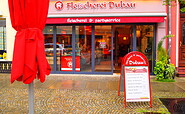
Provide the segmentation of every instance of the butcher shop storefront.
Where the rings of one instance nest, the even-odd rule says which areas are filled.
[[[75,1],[65,0],[60,1],[50,0],[50,4],[49,13],[46,26],[44,30],[45,42],[45,48],[46,54],[48,61],[52,68],[52,73],[85,74],[112,74],[116,72],[120,72],[120,68],[121,60],[126,53],[133,51],[137,51],[141,52],[147,56],[150,64],[150,68],[151,74],[153,71],[154,64],[156,57],[156,44],[158,37],[162,36],[165,32],[165,18],[166,14],[165,10],[165,6],[162,5],[162,0],[151,1],[149,0],[134,0],[124,1],[116,0],[96,1],[92,0],[88,1],[82,0]],[[136,63],[138,61],[132,61]]]

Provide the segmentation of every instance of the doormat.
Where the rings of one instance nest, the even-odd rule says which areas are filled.
[[[171,114],[185,114],[185,98],[160,98],[161,102],[164,104]]]

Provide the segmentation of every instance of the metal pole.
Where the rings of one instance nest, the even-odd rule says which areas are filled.
[[[172,30],[171,25],[172,20],[171,19],[171,5],[168,5],[168,14],[169,18],[168,22],[169,26],[168,24],[169,29],[167,30],[169,30],[168,34],[171,35],[172,31],[170,30]],[[168,40],[168,54],[170,58],[171,55],[171,37],[169,37]],[[169,59],[170,64],[171,63],[171,59]]]
[[[29,95],[28,93],[29,99],[29,114],[34,114],[34,82],[33,82],[29,84]]]

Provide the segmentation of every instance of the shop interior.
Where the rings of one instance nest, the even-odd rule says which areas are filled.
[[[93,26],[55,26],[57,29],[53,29],[54,26],[46,26],[44,31],[45,41],[45,47],[46,55],[50,65],[51,65],[53,70],[65,72],[120,72],[120,67],[122,59],[127,53],[133,50],[133,45],[137,45],[136,46],[136,50],[141,52],[145,54],[148,58],[152,67],[153,61],[153,53],[152,49],[154,46],[153,42],[154,40],[154,25],[135,25],[137,26],[129,25],[97,25]],[[136,32],[136,34],[134,38],[134,28]],[[133,43],[135,39],[136,43],[134,44]],[[57,33],[55,34],[52,33]]]

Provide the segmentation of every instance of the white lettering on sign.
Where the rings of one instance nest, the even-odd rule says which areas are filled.
[[[72,68],[72,61],[69,61],[67,64],[68,67],[71,68]]]
[[[136,56],[141,58],[144,62],[145,65],[146,63],[146,62],[144,58],[140,55],[136,55]]]
[[[117,2],[111,1],[112,2],[107,2],[95,3],[97,2],[90,3],[89,1],[87,2],[82,3],[78,2],[68,2],[64,4],[67,9],[70,10],[79,10],[94,9],[104,9],[108,8],[111,9],[115,8],[117,9],[134,8],[136,7],[136,3],[130,2],[125,2],[121,1]],[[55,3],[55,8],[58,10],[62,9],[63,5],[63,3],[59,1]]]
[[[104,23],[111,22],[120,22],[122,20],[118,19],[114,18],[116,19],[95,19],[95,23],[99,23],[106,22]]]
[[[129,64],[132,65],[137,65],[144,64],[144,62],[140,62],[136,60],[134,61],[129,60]]]
[[[72,61],[72,58],[65,58],[66,61]]]
[[[140,55],[136,54],[132,54],[134,55],[130,55],[127,60],[126,63],[126,64],[131,65],[139,65],[146,64],[146,62],[144,58]],[[136,60],[139,58],[141,60]]]
[[[65,21],[67,21],[67,23],[117,23],[121,22],[121,19],[117,18],[110,19],[108,18],[97,18],[99,19],[93,18],[88,19],[86,18],[69,18]]]
[[[69,23],[74,23],[81,22],[79,23],[86,22],[87,22],[87,19],[72,19],[68,18],[67,21]]]

